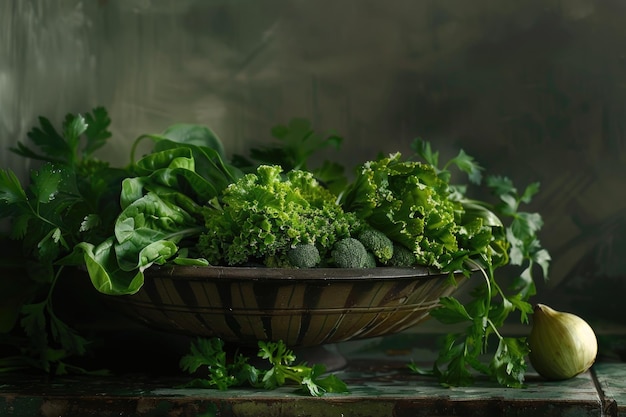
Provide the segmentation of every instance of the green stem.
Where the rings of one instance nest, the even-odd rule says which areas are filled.
[[[52,297],[54,289],[62,271],[65,267],[62,265],[58,267],[58,268],[52,279],[46,298],[46,308],[48,313],[51,317],[56,318],[56,316],[54,313],[52,302]]]
[[[488,318],[487,317],[487,322],[494,332],[498,339],[502,340],[503,338],[503,337],[499,332],[497,328],[493,322]]]
[[[505,297],[501,290],[493,278],[494,272],[489,262],[485,259],[485,263],[490,266],[486,270],[475,261],[470,259],[469,262],[473,264],[481,273],[485,280],[487,291],[485,313],[482,317],[490,328],[491,327],[497,337],[502,341],[502,337],[494,323],[489,317],[489,312],[491,308],[492,292],[493,291],[492,282],[496,287],[496,289],[501,296]],[[482,336],[483,338],[482,349],[486,351],[487,341],[487,333],[486,328]]]
[[[138,146],[141,141],[146,138],[155,140],[159,140],[162,139],[160,136],[152,134],[143,134],[136,138],[132,145],[130,153],[130,164],[131,166],[135,164],[135,155]]]

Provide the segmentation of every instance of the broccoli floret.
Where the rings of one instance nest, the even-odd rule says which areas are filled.
[[[374,254],[368,251],[367,254],[368,255],[366,263],[364,267],[367,268],[373,268],[377,267],[377,262],[375,257]]]
[[[393,257],[393,243],[382,231],[372,228],[366,228],[358,234],[357,239],[364,245],[366,249],[374,255],[376,260],[384,264],[385,264]]]
[[[348,238],[344,238],[338,241],[334,246],[331,252],[331,255],[337,267],[344,268],[363,268],[371,265],[371,257],[363,244],[355,238],[350,237]]]
[[[287,254],[287,258],[291,266],[297,268],[312,268],[318,265],[321,261],[320,252],[314,244],[306,243],[308,244],[299,244],[289,250]]]
[[[409,249],[402,245],[394,243],[393,248],[393,255],[389,261],[388,264],[392,266],[400,267],[404,267],[413,266],[417,264],[417,258],[415,254]]]

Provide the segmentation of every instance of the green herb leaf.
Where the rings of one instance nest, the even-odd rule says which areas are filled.
[[[248,382],[251,386],[272,390],[282,386],[290,381],[299,385],[299,391],[312,396],[321,396],[328,392],[341,393],[349,392],[346,384],[334,375],[326,375],[324,365],[314,365],[310,367],[303,365],[292,365],[296,358],[292,350],[287,348],[283,341],[273,342],[258,341],[259,348],[258,357],[268,361],[270,368],[266,370],[260,370],[249,364],[247,358],[237,353],[230,363],[226,357],[223,341],[218,338],[204,339],[200,338],[191,344],[190,352],[181,359],[180,363],[181,369],[190,373],[196,373],[206,368],[207,378],[195,379],[185,386],[208,388],[227,389],[232,386],[240,386]]]
[[[39,203],[46,203],[52,201],[59,191],[59,186],[62,179],[61,170],[48,163],[43,165],[41,169],[32,172],[31,178],[32,182],[31,187]]]
[[[527,367],[524,358],[530,351],[524,339],[508,338],[502,338],[494,355],[490,365],[491,372],[496,378],[499,384],[508,387],[519,388],[524,386],[524,377]]]
[[[289,171],[294,169],[301,170],[308,170],[307,163],[311,156],[320,150],[328,147],[339,148],[343,142],[343,138],[332,132],[323,135],[316,133],[313,129],[310,121],[302,118],[292,118],[287,125],[280,125],[274,126],[271,130],[272,136],[278,140],[278,144],[263,147],[251,148],[250,153],[251,158],[260,164],[280,165],[284,171]],[[247,161],[248,164],[253,165],[244,157],[239,157],[238,160],[243,161]]]
[[[467,154],[461,149],[456,157],[450,160],[446,165],[444,169],[453,164],[457,166],[460,170],[468,174],[469,181],[475,184],[480,184],[482,180],[482,167],[480,167],[473,157]]]
[[[510,179],[506,177],[492,175],[486,178],[487,186],[498,196],[510,194],[516,194],[517,190]]]
[[[63,137],[67,144],[70,150],[70,161],[77,156],[79,145],[81,135],[87,130],[87,125],[83,116],[79,115],[76,116],[72,115],[67,115],[63,128]]]
[[[433,151],[430,142],[425,141],[420,138],[416,138],[411,144],[410,147],[412,151],[423,159],[428,163],[434,167],[439,167],[439,152]]]
[[[326,372],[325,366],[317,364],[312,366],[309,371],[305,373],[307,375],[302,378],[300,391],[311,396],[320,397],[327,393],[347,393],[349,390],[346,384],[334,374],[323,376]]]
[[[59,134],[50,121],[50,120],[44,117],[39,117],[40,127],[35,127],[29,131],[27,135],[35,145],[41,149],[45,154],[40,155],[18,141],[18,148],[10,148],[14,152],[28,158],[38,159],[52,162],[67,161],[71,151],[66,140]]]
[[[430,315],[445,324],[453,324],[473,320],[462,304],[457,299],[450,297],[441,297],[439,301],[442,306],[430,311]]]
[[[515,312],[519,313],[521,322],[526,324],[532,309],[528,299],[536,292],[532,271],[534,263],[541,265],[543,275],[547,278],[550,255],[541,247],[537,235],[544,224],[539,214],[520,211],[520,204],[529,203],[539,189],[539,183],[533,183],[526,187],[522,195],[518,195],[516,187],[509,178],[497,176],[487,176],[486,186],[500,201],[492,207],[485,202],[469,200],[465,196],[468,187],[451,186],[450,198],[462,203],[464,212],[459,237],[460,245],[467,250],[454,255],[450,265],[460,269],[459,261],[463,260],[467,265],[478,267],[484,278],[483,284],[475,287],[471,293],[472,299],[463,306],[452,297],[443,298],[440,307],[432,311],[432,316],[445,324],[467,323],[465,331],[457,335],[449,334],[439,353],[433,372],[443,385],[467,385],[473,382],[471,369],[487,375],[505,386],[518,387],[522,385],[526,366],[524,357],[528,351],[524,340],[504,337],[498,331],[508,317]],[[479,184],[481,169],[473,159],[462,151],[445,165],[443,169],[435,168],[441,178],[446,182],[452,177],[448,168],[454,165],[462,171],[467,172],[471,183]],[[496,279],[495,269],[508,264],[521,267],[521,273],[508,288],[502,289]],[[437,156],[426,142],[416,141],[413,146],[419,156],[432,163],[437,163]],[[487,352],[490,338],[498,339],[498,347],[487,367],[480,358]]]
[[[84,116],[68,114],[65,118],[60,134],[46,117],[39,117],[39,127],[35,127],[28,132],[28,138],[44,153],[39,153],[21,142],[17,142],[17,147],[10,150],[27,158],[75,166],[88,160],[92,157],[93,152],[103,146],[111,135],[107,129],[110,122],[106,109],[99,107],[94,109],[92,113],[88,113]],[[81,151],[81,142],[84,138],[85,142]]]
[[[108,129],[111,122],[108,113],[104,107],[95,107],[91,113],[86,113],[84,117],[87,127],[84,133],[87,138],[87,142],[83,150],[83,157],[86,158],[90,157],[94,152],[104,146],[112,135]]]
[[[9,212],[10,204],[20,204],[27,203],[28,199],[18,177],[11,171],[0,169],[0,201],[6,204],[0,204],[0,210],[4,210],[5,212]]]
[[[242,356],[238,355],[232,364],[227,363],[226,353],[223,349],[224,345],[222,340],[218,338],[207,339],[199,338],[191,345],[191,352],[180,359],[180,366],[182,370],[191,373],[198,371],[201,367],[206,367],[208,372],[207,378],[199,378],[192,381],[192,386],[207,388],[215,388],[221,390],[226,390],[233,386],[240,386],[247,380],[254,378],[249,371],[250,367]]]

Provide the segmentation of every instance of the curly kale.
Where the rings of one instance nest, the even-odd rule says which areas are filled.
[[[273,267],[291,266],[287,256],[290,249],[300,244],[312,244],[317,247],[322,259],[339,239],[350,236],[352,232],[359,229],[360,223],[354,213],[345,213],[337,203],[334,195],[319,184],[309,171],[292,170],[283,175],[281,167],[276,165],[260,165],[254,173],[247,174],[226,188],[220,197],[204,208],[206,231],[199,236],[198,250],[211,264],[235,266],[254,260]]]
[[[347,187],[340,202],[345,211],[353,212],[374,228],[381,230],[393,241],[402,244],[415,253],[419,264],[445,269],[454,259],[459,250],[457,235],[463,209],[461,204],[452,200],[448,183],[439,177],[432,165],[418,162],[402,160],[399,152],[377,160],[364,163],[357,172],[355,180]]]

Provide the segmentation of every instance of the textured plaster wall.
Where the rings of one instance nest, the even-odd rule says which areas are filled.
[[[550,283],[540,286],[538,300],[619,322],[626,277],[625,239],[626,183],[626,56],[624,52],[626,5],[618,0],[530,0],[521,2],[488,0],[341,0],[221,0],[62,0],[0,1],[0,164],[25,175],[29,165],[11,155],[6,148],[23,139],[40,114],[59,122],[67,111],[80,112],[97,105],[106,105],[113,119],[113,145],[101,156],[124,165],[131,142],[140,133],[161,131],[171,123],[183,121],[208,124],[220,134],[229,152],[242,152],[249,143],[269,139],[268,128],[296,116],[309,117],[319,129],[334,129],[346,137],[342,151],[332,156],[351,166],[380,152],[407,151],[413,137],[423,136],[449,157],[461,146],[491,172],[510,176],[520,187],[538,179],[543,189],[531,208],[543,213],[545,224],[542,241],[554,257]]]

